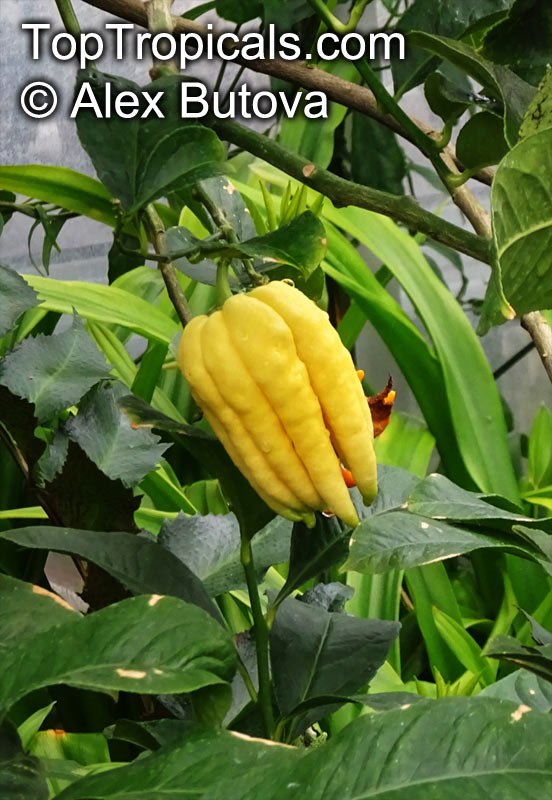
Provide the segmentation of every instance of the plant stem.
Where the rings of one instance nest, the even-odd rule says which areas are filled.
[[[405,225],[484,263],[491,263],[491,244],[483,238],[468,232],[457,226],[422,208],[411,197],[397,196],[346,180],[326,170],[318,168],[312,163],[265,136],[234,122],[216,119],[211,121],[211,125],[223,138],[275,166],[294,178],[328,197],[337,207],[356,206],[388,216]]]
[[[522,348],[493,372],[493,376],[496,381],[499,378],[509,370],[529,353],[533,350],[535,346],[534,342],[530,342]]]
[[[254,628],[257,659],[259,687],[258,696],[265,727],[267,737],[272,738],[274,726],[269,658],[269,631],[262,610],[256,577],[250,540],[242,534],[241,539],[240,556],[245,575],[254,623]]]
[[[230,298],[232,295],[228,279],[228,262],[225,260],[221,260],[217,266],[216,281],[216,289],[217,305],[220,309],[226,300]]]
[[[521,325],[530,335],[536,347],[546,372],[552,382],[552,329],[544,316],[538,311],[532,311],[522,316],[521,321]]]
[[[165,241],[165,230],[162,221],[151,203],[146,209],[144,221],[150,240],[159,256],[163,258],[159,263],[159,269],[163,277],[169,297],[182,324],[184,327],[192,318],[192,314],[177,277],[175,266],[171,260]]]
[[[71,0],[55,0],[62,22],[67,32],[77,39],[80,35],[81,31],[80,26],[72,5]]]
[[[214,223],[226,241],[230,244],[239,244],[239,240],[232,226],[228,220],[224,208],[218,205],[199,182],[194,188],[194,194],[210,215]],[[256,272],[251,259],[241,258],[243,264],[246,272],[249,278],[254,285],[258,285],[266,282],[266,277]]]

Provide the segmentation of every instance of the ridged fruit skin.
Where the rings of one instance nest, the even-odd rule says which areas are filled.
[[[221,309],[208,316],[195,317],[186,327],[180,342],[177,360],[195,399],[232,460],[267,504],[284,517],[314,525],[313,510],[330,510],[353,528],[359,523],[341,469],[341,461],[350,471],[365,501],[369,505],[376,495],[377,481],[371,416],[353,361],[325,313],[303,294],[285,281],[275,281],[227,299]]]

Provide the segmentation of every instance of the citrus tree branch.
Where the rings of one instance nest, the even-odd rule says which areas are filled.
[[[397,221],[461,252],[489,264],[491,257],[490,243],[485,239],[463,229],[420,207],[416,201],[406,196],[397,196],[346,180],[327,170],[318,168],[312,163],[269,138],[235,122],[211,119],[211,126],[222,138],[264,160],[329,198],[337,207],[356,206],[388,216]]]
[[[145,210],[144,222],[149,238],[157,253],[162,259],[159,263],[159,269],[162,275],[171,302],[183,326],[187,324],[192,318],[192,314],[177,277],[176,270],[169,254],[165,241],[165,231],[163,223],[152,204]]]

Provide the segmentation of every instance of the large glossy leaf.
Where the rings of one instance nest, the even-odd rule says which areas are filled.
[[[14,543],[21,547],[58,552],[78,556],[102,568],[134,594],[153,593],[172,595],[202,608],[215,618],[220,619],[218,612],[199,580],[182,562],[152,539],[125,532],[106,532],[71,529],[46,526],[32,526],[0,532],[0,538]]]
[[[76,117],[77,129],[82,145],[91,158],[99,178],[119,201],[126,212],[133,213],[149,202],[184,185],[193,183],[219,169],[225,155],[224,148],[214,132],[203,126],[185,124],[181,118],[177,125],[171,102],[178,85],[175,81],[160,80],[145,88],[151,97],[162,91],[163,119],[158,119],[154,112],[142,119],[140,113],[132,119],[124,119],[115,113],[109,118],[99,118],[89,105],[80,109]],[[105,109],[110,94],[114,100],[121,92],[130,92],[141,100],[142,110],[146,108],[141,88],[130,80],[82,69],[78,75],[76,88],[79,93],[88,85],[101,109]]]
[[[0,310],[0,336],[4,335],[12,328],[23,313],[27,310],[37,305],[38,301],[36,294],[20,275],[5,265],[0,264],[0,294],[2,297],[2,304]]]
[[[16,165],[14,166],[0,166],[0,187],[31,198],[54,204],[73,212],[84,215],[115,228],[117,220],[113,198],[100,182],[90,177],[66,168],[41,165]]]
[[[79,400],[96,383],[110,374],[104,358],[85,331],[82,321],[75,317],[70,329],[59,334],[50,336],[42,334],[24,341],[4,358],[0,370],[0,382],[12,392],[34,404],[36,417],[40,420],[45,420],[59,413]]]
[[[271,666],[276,695],[281,714],[288,716],[297,708],[309,701],[316,705],[316,699],[331,695],[347,696],[357,691],[370,680],[385,660],[390,646],[400,629],[399,623],[377,620],[359,619],[351,615],[327,611],[315,605],[288,598],[282,604],[278,610],[270,635]],[[296,734],[313,721],[323,716],[327,702],[321,699],[318,709],[300,715],[293,729]]]
[[[273,768],[277,770],[295,763],[302,757],[299,750],[233,733],[219,731],[200,734],[193,734],[168,741],[161,749],[126,766],[110,772],[85,778],[64,791],[56,800],[139,800],[182,800],[199,800],[204,797],[219,784],[241,785],[246,770],[250,780],[262,785],[262,777],[267,769]]]
[[[0,648],[9,647],[20,639],[29,638],[56,625],[72,620],[78,613],[57,595],[39,586],[24,582],[5,575],[0,575],[0,594],[2,601],[0,608]]]
[[[458,451],[475,485],[484,491],[496,492],[516,501],[519,493],[508,448],[503,410],[493,375],[480,343],[460,305],[431,269],[415,241],[390,220],[373,213],[354,208],[327,211],[331,220],[368,247],[393,273],[413,303],[432,341],[439,361],[437,366],[426,357],[417,364],[419,374],[416,381],[410,382],[410,374],[406,375],[416,395],[431,431],[435,436],[442,460],[446,461],[450,447]],[[402,367],[407,358],[403,355],[399,362]],[[462,482],[447,469],[453,479]],[[454,436],[452,445],[450,441],[452,431]],[[424,381],[427,386],[419,388]],[[446,416],[448,410],[450,423]]]
[[[538,561],[552,575],[552,563],[537,546],[522,538],[503,533],[490,534],[471,528],[457,527],[446,522],[401,511],[394,511],[362,521],[353,534],[350,553],[344,568],[360,572],[377,573],[399,568],[405,569],[442,560],[483,548],[496,548]]]
[[[493,184],[491,199],[494,238],[496,243],[499,269],[498,274],[505,297],[519,315],[527,312],[552,306],[552,127],[539,131],[520,142],[500,163]],[[496,310],[492,289],[489,289],[486,298],[487,316],[483,331],[491,324],[505,321],[504,316]]]
[[[90,459],[105,474],[113,480],[120,479],[125,486],[134,486],[149,472],[156,468],[168,446],[160,443],[160,439],[147,429],[133,430],[127,416],[119,407],[118,400],[127,393],[127,389],[120,384],[98,386],[85,397],[79,406],[78,414],[70,419],[65,426],[70,438],[77,443]]]
[[[317,749],[285,770],[279,765],[264,774],[262,789],[245,775],[238,787],[223,786],[210,795],[210,800],[256,800],[282,800],[282,786],[286,787],[285,797],[291,800],[308,797],[315,800],[420,800],[435,797],[451,800],[489,798],[496,800],[540,800],[552,785],[552,756],[549,745],[552,734],[552,718],[514,703],[482,698],[452,698],[437,701],[416,703],[382,713],[363,716],[349,725],[325,746]]]
[[[552,39],[552,5],[541,0],[515,0],[507,17],[488,31],[483,42],[483,54],[493,62],[506,65],[526,80],[533,84],[538,83],[550,62],[550,43]]]
[[[180,515],[173,521],[164,523],[158,537],[159,543],[187,565],[202,581],[208,593],[215,597],[223,592],[245,587],[244,571],[240,559],[240,540],[239,525],[235,515],[230,513],[225,515],[189,516]],[[289,555],[291,527],[292,523],[280,517],[276,517],[253,538],[252,545],[254,563],[260,578],[269,566],[286,561]]]
[[[103,610],[38,634],[31,640],[23,639],[4,653],[0,667],[0,708],[8,708],[19,699],[35,689],[56,684],[64,684],[101,691],[117,690],[144,693],[171,693],[192,692],[203,687],[223,683],[231,678],[234,666],[234,648],[230,635],[201,609],[175,598],[157,595],[146,595],[119,602]]]
[[[430,35],[420,31],[412,34],[409,38],[410,42],[448,61],[461,70],[466,72],[483,87],[485,94],[502,104],[504,116],[504,134],[510,148],[516,143],[521,122],[535,93],[535,88],[524,81],[506,67],[494,64],[484,58],[472,47],[465,43],[441,36]]]
[[[149,303],[120,288],[78,281],[62,281],[35,275],[26,275],[25,280],[38,294],[42,308],[71,315],[74,311],[86,319],[121,326],[145,337],[169,344],[179,329],[178,324]]]
[[[418,30],[453,38],[461,38],[466,31],[487,17],[490,25],[495,14],[506,11],[511,7],[513,0],[436,0],[414,0],[399,21],[398,28],[403,32]],[[423,81],[425,77],[434,66],[434,62],[426,54],[410,47],[407,51],[405,60],[396,59],[392,62],[395,90],[404,93]]]

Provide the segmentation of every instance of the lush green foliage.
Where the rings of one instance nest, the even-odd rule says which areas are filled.
[[[461,203],[467,180],[498,163],[490,195],[493,238],[485,241],[482,209],[477,237],[420,209],[400,194],[416,170],[393,131],[374,118],[336,103],[326,121],[282,120],[275,135],[280,148],[262,150],[266,136],[220,123],[184,124],[174,110],[164,121],[102,121],[87,113],[78,117],[78,135],[96,170],[97,180],[57,166],[0,166],[0,231],[17,212],[32,217],[45,236],[40,274],[21,275],[0,264],[0,796],[4,799],[241,798],[324,797],[542,798],[551,784],[552,625],[552,412],[542,405],[529,432],[507,417],[495,378],[464,306],[429,259],[431,245],[465,276],[451,236],[463,251],[493,262],[479,329],[552,305],[552,78],[534,26],[550,30],[552,13],[532,0],[456,0],[399,2],[385,0],[390,26],[408,34],[408,58],[392,66],[396,97],[422,82],[429,106],[444,122],[438,139],[414,132],[368,62],[325,64],[324,71],[375,91],[384,110],[433,163],[426,175]],[[420,408],[422,420],[397,411],[377,444],[380,492],[370,509],[351,491],[362,522],[353,533],[322,513],[313,531],[274,516],[240,474],[199,414],[174,359],[182,320],[216,307],[229,270],[227,290],[246,290],[264,277],[290,279],[334,318],[343,341],[351,350],[368,320],[396,361]],[[99,285],[49,276],[50,257],[61,227],[79,215],[102,223],[115,239]],[[299,31],[311,46],[321,26],[336,26],[335,3],[217,0],[197,7],[195,17],[214,7],[223,19],[240,24],[258,16]],[[77,84],[93,79],[96,92],[128,90],[131,82],[95,71],[78,73]],[[336,186],[367,190],[360,203],[334,203]],[[461,168],[446,167],[442,158],[453,132]],[[180,77],[166,74],[153,83],[176,95]],[[400,287],[414,308],[414,320],[394,298],[392,287]],[[230,148],[245,137],[250,147],[236,155]],[[351,12],[353,22],[368,3],[357,0]],[[372,272],[361,253],[380,266]]]

